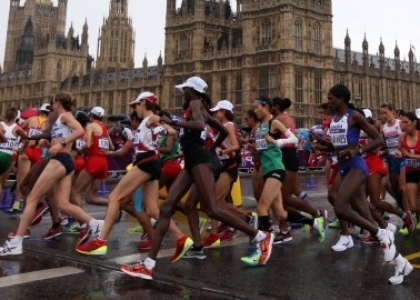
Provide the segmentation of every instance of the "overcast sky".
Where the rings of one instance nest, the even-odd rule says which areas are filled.
[[[420,0],[333,0],[333,42],[335,47],[344,48],[343,42],[347,27],[352,41],[352,50],[361,51],[361,46],[365,32],[369,43],[369,53],[377,54],[381,36],[386,49],[385,55],[392,58],[396,40],[401,51],[401,58],[407,58],[410,44],[414,45],[418,52],[420,48],[420,19],[418,15],[420,11]],[[146,52],[150,64],[155,64],[160,52],[164,53],[164,32],[166,8],[166,0],[131,0],[129,4],[129,14],[133,19],[133,25],[136,32],[136,43],[135,62],[136,66],[140,66]],[[96,58],[98,30],[109,11],[109,0],[69,0],[67,30],[72,21],[76,35],[81,32],[85,19],[88,18],[90,53]],[[0,0],[0,64],[3,65],[9,7],[10,0]],[[235,7],[236,0],[231,0],[232,6]],[[21,6],[26,1],[21,0]],[[53,0],[54,4],[59,1]]]

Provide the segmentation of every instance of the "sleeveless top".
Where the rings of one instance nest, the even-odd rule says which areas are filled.
[[[229,148],[232,146],[229,140],[229,136],[227,136],[223,142],[221,144],[219,148],[220,150],[224,150]],[[219,160],[226,160],[235,158],[235,152],[232,152],[228,154],[222,154],[218,156]],[[235,124],[232,122],[227,122],[223,124],[225,127],[229,124],[233,124],[235,127],[236,128]],[[217,140],[218,135],[217,133],[216,138]]]
[[[197,148],[203,148],[207,138],[207,131],[206,127],[202,130],[196,130],[184,128],[180,128],[179,139],[180,137],[180,143],[185,155],[184,155],[187,160],[188,153],[194,154]],[[188,109],[185,113],[183,119],[186,121],[193,121],[191,109]]]
[[[179,142],[178,140],[174,140],[172,146],[170,153],[162,153],[161,155],[161,159],[162,161],[166,161],[171,159],[175,157],[179,154],[180,147]],[[167,146],[167,142],[168,136],[166,135],[164,136],[162,136],[159,143],[161,148],[165,147]]]
[[[360,136],[359,144],[362,146],[364,146],[368,144],[369,142],[369,136],[363,131],[361,131]],[[379,148],[374,151],[370,152],[364,152],[362,156],[366,159],[369,159],[373,157],[380,157],[379,152]]]
[[[399,140],[400,134],[401,136],[402,130],[400,124],[400,120],[396,119],[396,123],[392,125],[388,125],[388,123],[384,124],[382,130],[382,131],[386,144],[388,148],[389,155],[391,155],[395,156],[396,153],[398,149]]]
[[[353,110],[348,109],[346,113],[344,114],[340,120],[335,120],[338,118],[335,116],[333,117],[330,126],[330,130],[329,134],[331,138],[332,145],[336,148],[346,148],[350,144],[357,145],[359,141],[360,137],[360,131],[357,129],[349,125],[349,119],[353,111]]]
[[[52,128],[51,133],[51,138],[60,138],[64,139],[71,135],[72,133],[72,129],[66,125],[61,122],[62,113],[55,122]]]
[[[9,126],[4,122],[0,123],[1,124],[5,131],[5,136],[7,140],[5,143],[1,143],[0,146],[0,152],[12,155],[14,150],[17,150],[19,142],[18,143],[18,138],[13,133],[14,128],[18,125],[15,123]]]
[[[270,130],[273,119],[271,119],[266,123],[262,124],[262,123],[259,124],[255,133],[255,141],[256,149],[259,153],[260,157],[259,156],[262,170],[262,174],[265,175],[272,171],[280,170],[284,170],[285,168],[282,162],[282,153],[280,149],[276,144],[267,142],[265,138],[267,134],[274,138],[275,140],[280,139],[281,132],[273,133]]]
[[[157,152],[158,133],[156,129],[156,133],[150,128],[147,125],[148,119],[149,121],[150,116],[148,117],[143,119],[138,128],[134,136],[134,139],[133,144],[135,148],[136,153],[143,152],[153,151]]]
[[[406,133],[402,139],[401,146],[404,150],[405,149],[412,154],[420,155],[420,131],[417,131],[417,141],[415,145],[413,146],[409,146],[408,143],[408,137]],[[412,158],[407,158],[406,156],[405,160],[406,164],[406,172],[412,171],[416,171],[420,170],[420,159]]]
[[[89,156],[95,155],[104,156],[104,154],[102,154],[101,150],[108,150],[110,149],[110,145],[108,137],[108,131],[106,127],[102,122],[98,121],[93,121],[97,124],[102,128],[102,134],[99,136],[92,136],[92,143],[88,149],[87,150],[88,157]]]
[[[296,134],[296,127],[294,119],[288,114],[285,112],[281,114],[289,120],[290,124],[290,128],[287,128],[294,134]],[[291,143],[290,144],[286,144],[281,148],[297,148],[297,144]],[[281,139],[287,139],[287,136],[282,133],[281,134]]]

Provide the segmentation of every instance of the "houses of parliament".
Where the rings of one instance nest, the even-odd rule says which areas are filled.
[[[69,90],[77,97],[79,107],[101,105],[110,114],[128,113],[129,109],[127,103],[141,91],[150,90],[158,95],[161,106],[173,113],[182,114],[182,94],[173,87],[193,75],[200,75],[209,85],[209,93],[214,102],[220,99],[228,99],[234,103],[238,123],[255,98],[260,95],[288,97],[294,102],[290,113],[296,118],[297,127],[305,127],[316,123],[318,105],[326,100],[328,90],[334,83],[344,83],[351,89],[354,103],[372,108],[376,116],[382,102],[393,103],[398,109],[413,110],[420,106],[420,64],[416,64],[412,50],[408,54],[409,61],[403,61],[397,45],[393,51],[392,58],[386,58],[383,44],[377,45],[378,55],[369,55],[369,45],[366,38],[354,47],[348,32],[343,41],[343,49],[334,49],[332,41],[332,0],[238,0],[235,8],[226,0],[183,0],[179,8],[174,0],[166,0],[166,30],[164,59],[160,56],[157,62],[149,63],[145,57],[140,68],[135,68],[134,59],[135,38],[129,11],[128,0],[110,0],[108,17],[104,21],[98,36],[98,49],[95,58],[89,54],[88,38],[89,34],[88,19],[83,27],[81,36],[74,36],[73,25],[66,31],[68,0],[61,0],[55,5],[49,0],[10,0],[10,6],[4,62],[0,74],[0,111],[11,106],[23,108],[36,107],[52,98],[59,90]]]

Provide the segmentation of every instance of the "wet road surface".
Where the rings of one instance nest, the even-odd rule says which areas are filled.
[[[41,223],[31,229],[31,237],[24,241],[24,255],[0,259],[0,299],[313,299],[420,299],[420,271],[420,232],[408,237],[397,235],[396,244],[402,254],[411,258],[410,262],[417,267],[401,286],[389,286],[387,281],[394,271],[393,266],[383,262],[382,251],[378,244],[364,245],[354,238],[355,246],[347,251],[338,253],[331,250],[331,246],[338,240],[339,230],[329,230],[325,244],[319,244],[316,236],[298,229],[292,231],[293,241],[274,246],[272,256],[267,266],[254,268],[241,264],[240,257],[248,254],[254,250],[247,236],[241,234],[232,241],[224,243],[222,248],[206,250],[207,260],[183,259],[171,265],[168,258],[173,252],[174,242],[168,234],[163,243],[153,282],[131,278],[118,271],[119,265],[147,257],[147,252],[141,253],[136,249],[140,233],[129,233],[128,229],[137,225],[132,219],[126,217],[114,226],[109,242],[107,255],[103,257],[85,257],[75,252],[76,235],[67,234],[50,241],[44,241],[39,238],[51,225],[47,214]],[[322,175],[316,175],[313,182],[306,176],[302,176],[302,188],[308,189],[314,208],[327,208],[332,216],[332,209],[326,199],[325,182]],[[0,212],[0,242],[4,241],[8,232],[17,229],[18,217]],[[242,180],[243,205],[247,208],[254,208],[256,202],[252,199],[249,178]],[[106,208],[85,205],[86,210],[97,218],[104,218]],[[177,213],[176,218],[181,228],[188,232],[187,223],[184,217]],[[394,224],[401,225],[401,220],[390,218]]]

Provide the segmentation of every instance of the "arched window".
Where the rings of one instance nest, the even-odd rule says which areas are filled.
[[[295,21],[294,28],[294,32],[295,46],[295,50],[302,51],[302,21],[299,19]]]
[[[321,54],[321,27],[319,23],[317,23],[314,25],[313,34],[313,49],[314,53],[319,54]]]

